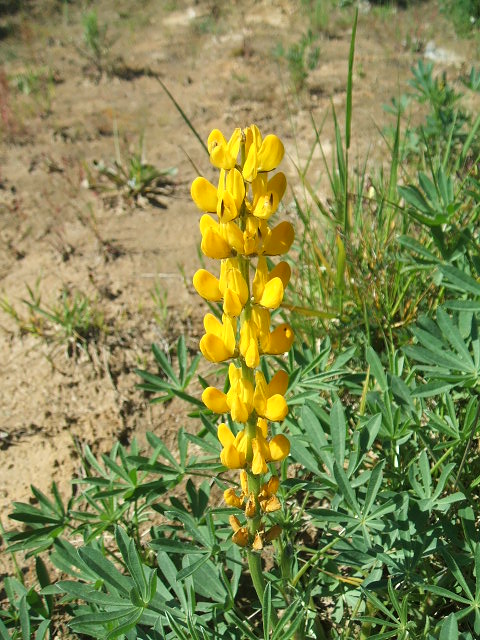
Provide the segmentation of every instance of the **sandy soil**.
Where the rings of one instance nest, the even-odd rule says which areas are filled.
[[[197,350],[203,307],[189,282],[198,264],[199,214],[189,196],[189,185],[196,174],[192,164],[213,180],[215,174],[199,144],[160,85],[162,79],[204,139],[215,126],[226,132],[256,122],[265,133],[274,132],[283,139],[288,153],[283,168],[295,187],[295,164],[305,162],[314,139],[310,116],[320,125],[333,102],[342,119],[352,11],[334,11],[318,40],[320,55],[318,67],[309,73],[304,91],[294,97],[285,61],[272,53],[277,45],[298,42],[308,28],[308,18],[293,1],[247,0],[233,3],[145,0],[139,3],[108,0],[92,4],[113,41],[105,63],[116,72],[98,75],[83,53],[81,3],[65,4],[64,12],[54,9],[61,4],[39,0],[21,14],[0,17],[16,27],[0,44],[0,297],[18,312],[20,319],[0,310],[0,509],[2,524],[7,527],[8,503],[29,498],[32,483],[46,492],[53,479],[67,495],[70,476],[79,468],[78,452],[85,443],[97,452],[107,451],[116,438],[126,443],[152,429],[171,443],[180,424],[189,424],[182,403],[149,406],[147,396],[137,389],[136,367],[154,368],[150,345],[154,340],[168,353],[182,332],[191,350]],[[405,89],[411,66],[422,56],[428,41],[447,50],[446,62],[437,65],[454,81],[472,64],[472,43],[457,40],[432,1],[401,11],[362,7],[358,26],[354,86],[353,151],[361,159],[368,150],[372,163],[386,156],[379,130],[390,122],[381,105]],[[177,174],[156,200],[126,198],[119,192],[88,188],[88,178],[95,178],[94,160],[113,166],[117,142],[124,160],[138,150],[143,135],[145,159],[158,168],[176,167]],[[72,349],[57,327],[37,315],[38,336],[24,331],[21,322],[29,322],[28,287],[41,296],[41,308],[59,306],[63,290],[85,294],[103,319],[100,333],[90,340],[86,351]],[[30,73],[51,77],[28,96],[19,90],[18,75]],[[324,189],[326,182],[318,151],[310,174]],[[323,130],[324,149],[328,157],[332,146],[332,119],[327,116]],[[157,285],[165,304],[156,305],[151,297]]]

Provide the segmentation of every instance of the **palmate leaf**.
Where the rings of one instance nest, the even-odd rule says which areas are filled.
[[[159,372],[155,374],[145,370],[137,369],[136,372],[144,382],[138,385],[139,388],[156,395],[151,400],[152,403],[165,402],[176,396],[198,407],[204,407],[203,403],[197,398],[187,393],[186,390],[196,371],[200,360],[200,355],[196,355],[189,364],[188,360],[187,349],[183,335],[178,338],[177,348],[178,374],[174,369],[167,355],[155,344],[152,345],[152,350]]]
[[[437,311],[436,322],[426,318],[420,319],[418,325],[411,330],[418,343],[403,348],[406,355],[416,362],[415,368],[423,372],[428,379],[428,383],[417,388],[412,395],[418,397],[429,397],[446,391],[458,385],[467,388],[477,385],[480,380],[480,344],[477,321],[475,315],[469,311],[460,311],[452,318],[441,306]]]

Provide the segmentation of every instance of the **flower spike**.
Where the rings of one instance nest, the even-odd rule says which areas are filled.
[[[200,341],[200,351],[212,363],[229,362],[226,391],[209,386],[202,392],[202,399],[207,408],[217,414],[230,417],[230,426],[223,422],[218,426],[217,434],[221,445],[220,460],[225,468],[240,471],[239,489],[229,488],[224,491],[224,501],[228,506],[244,511],[244,524],[235,515],[230,517],[233,543],[258,553],[282,532],[278,524],[266,529],[265,521],[282,506],[278,497],[279,477],[270,474],[274,464],[286,459],[290,451],[290,444],[286,436],[280,433],[271,437],[269,422],[282,423],[288,412],[287,400],[288,376],[286,371],[278,370],[268,382],[259,364],[266,355],[281,355],[291,348],[294,338],[293,330],[287,323],[272,325],[271,312],[281,306],[291,275],[291,269],[285,260],[270,268],[267,258],[285,254],[293,243],[294,231],[290,222],[284,221],[271,228],[270,219],[278,210],[286,189],[286,176],[281,172],[269,175],[281,163],[285,148],[277,135],[269,134],[263,137],[256,124],[243,130],[236,128],[228,140],[219,129],[214,129],[208,138],[207,145],[211,163],[220,170],[217,187],[202,177],[195,178],[191,188],[191,195],[196,205],[203,213],[200,219],[201,250],[208,258],[221,261],[218,277],[205,269],[198,269],[193,278],[193,284],[200,296],[212,303],[219,303],[223,312],[221,319],[210,313],[204,317],[205,334]]]

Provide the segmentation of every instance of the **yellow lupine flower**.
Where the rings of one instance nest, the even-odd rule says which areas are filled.
[[[262,511],[270,513],[281,508],[280,502],[276,496],[279,486],[279,480],[278,476],[272,476],[267,483],[264,483],[258,496],[259,503]]]
[[[253,457],[251,466],[251,470],[254,475],[258,475],[267,473],[268,469],[266,463],[270,453],[268,447],[266,440],[257,438],[253,438],[252,441],[252,445]]]
[[[280,163],[283,158],[284,152],[284,147],[278,136],[271,134],[266,136],[263,140],[257,126],[253,125],[244,132],[246,140],[245,142],[246,160],[242,172],[244,179],[248,182],[252,182],[257,176],[257,172],[267,172],[276,168]]]
[[[226,395],[228,407],[229,406],[232,418],[235,422],[246,423],[253,409],[253,404],[254,390],[251,382],[243,378],[241,368],[237,369],[232,362],[229,366],[230,389]]]
[[[262,250],[263,255],[271,256],[282,255],[288,252],[294,240],[294,229],[290,222],[284,221],[265,234],[266,236],[263,243]]]
[[[282,323],[276,327],[273,331],[269,333],[268,340],[265,346],[262,347],[263,353],[273,355],[280,355],[286,352],[291,348],[294,338],[294,334],[292,328],[286,323]]]
[[[207,141],[207,146],[210,156],[210,160],[213,165],[220,169],[229,170],[235,168],[237,157],[239,152],[242,135],[241,129],[237,128],[234,131],[228,143],[223,135],[218,129],[214,129],[210,134]]]
[[[244,526],[239,529],[234,533],[232,537],[232,541],[239,546],[244,547],[246,547],[248,543],[249,539],[248,529]]]
[[[247,283],[246,283],[240,270],[234,267],[226,267],[224,277],[219,284],[219,288],[223,289],[224,306],[223,304],[224,313],[231,316],[239,316],[247,301],[249,292]]]
[[[272,310],[278,308],[283,299],[284,291],[284,284],[282,278],[275,275],[269,274],[266,259],[262,255],[258,260],[257,267],[252,284],[253,296],[256,303]],[[282,271],[279,268],[279,273]]]
[[[220,414],[224,414],[229,412],[229,406],[227,402],[227,395],[218,389],[214,387],[207,387],[202,394],[202,400],[206,407],[215,413]]]
[[[274,374],[267,386],[267,395],[270,397],[276,394],[286,395],[285,394],[288,388],[289,379],[287,372],[281,369]]]
[[[234,507],[241,508],[243,504],[243,498],[239,497],[235,492],[234,488],[230,488],[224,491],[224,500],[227,505]]]
[[[239,213],[245,197],[245,185],[241,173],[235,168],[228,172],[225,182],[223,179],[222,173],[219,181],[217,205],[216,211],[221,222],[227,222],[236,219]]]
[[[202,394],[202,400],[209,409],[216,413],[225,413],[230,412],[233,420],[237,422],[244,423],[247,421],[253,409],[253,403],[254,391],[252,383],[242,377],[241,369],[237,369],[232,362],[229,366],[230,389],[227,394],[213,387],[206,388]]]
[[[217,212],[218,198],[217,189],[207,180],[203,177],[197,177],[193,182],[191,186],[191,195],[194,202],[201,211],[212,213]]]
[[[238,254],[244,254],[244,235],[240,229],[234,221],[231,221],[226,223],[219,225],[219,231],[222,235],[222,236],[232,249]]]
[[[194,287],[199,295],[205,299],[214,302],[221,301],[223,296],[220,287],[219,281],[215,276],[204,269],[200,269],[194,274],[193,282]]]
[[[247,518],[251,518],[255,517],[256,513],[256,506],[255,495],[252,493],[249,494],[245,508],[245,514]]]
[[[258,330],[255,324],[252,320],[245,320],[242,325],[240,332],[239,351],[244,358],[247,366],[252,369],[258,367],[260,361],[260,357],[258,343]]]
[[[200,220],[200,228],[202,235],[201,250],[206,256],[215,259],[229,258],[232,254],[231,246],[225,238],[224,238],[219,224],[214,221],[209,215],[205,214]]]
[[[267,461],[280,461],[284,459],[289,455],[290,451],[290,443],[288,439],[282,434],[280,434],[275,436],[270,440],[269,445],[270,459]]]
[[[224,466],[231,469],[240,469],[244,467],[246,463],[246,456],[244,451],[237,448],[237,439],[226,424],[222,423],[218,428],[217,435],[223,447],[220,456],[221,461]]]
[[[288,412],[288,407],[284,397],[278,393],[272,393],[269,385],[267,385],[264,375],[261,371],[256,371],[255,376],[255,381],[256,385],[253,399],[255,410],[259,416],[264,417],[273,422],[278,421],[283,421]]]
[[[205,358],[212,362],[221,362],[230,358],[234,355],[236,347],[236,342],[235,338],[236,330],[236,323],[235,319],[223,314],[221,323],[213,314],[205,314],[204,323],[206,333],[200,340],[200,348]]]
[[[281,171],[267,181],[267,174],[259,174],[252,183],[253,200],[250,208],[251,212],[255,217],[267,220],[275,213],[286,189],[286,177]]]

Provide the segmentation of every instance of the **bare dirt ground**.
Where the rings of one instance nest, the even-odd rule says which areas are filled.
[[[82,4],[39,0],[13,16],[0,16],[4,28],[0,48],[0,298],[20,315],[0,311],[0,509],[2,525],[8,528],[7,515],[11,501],[29,499],[31,483],[46,492],[54,479],[68,496],[70,479],[79,467],[78,451],[87,443],[96,452],[106,452],[117,438],[126,443],[152,430],[172,443],[178,426],[189,422],[181,402],[150,406],[144,393],[137,389],[136,367],[154,368],[150,347],[156,341],[167,353],[182,332],[191,351],[197,350],[203,307],[189,282],[198,264],[199,214],[189,197],[189,185],[196,174],[192,164],[213,180],[215,173],[200,145],[158,82],[159,77],[169,88],[204,140],[215,126],[228,134],[236,127],[257,123],[264,133],[274,132],[283,139],[287,152],[283,168],[295,188],[295,164],[305,162],[314,139],[310,115],[320,124],[333,104],[343,118],[352,10],[333,11],[318,39],[320,54],[318,67],[309,73],[304,91],[294,96],[284,58],[273,55],[276,46],[297,43],[310,26],[306,13],[294,1],[248,0],[231,3],[147,0],[137,3],[107,0],[82,8]],[[411,67],[424,53],[428,41],[447,51],[446,61],[435,66],[455,82],[473,63],[473,44],[457,40],[434,2],[424,2],[405,11],[361,5],[357,36],[354,85],[353,152],[362,160],[367,152],[376,163],[387,156],[379,131],[390,121],[381,106],[406,89]],[[124,161],[139,150],[142,136],[146,160],[158,168],[176,167],[176,176],[155,200],[124,198],[120,192],[88,188],[89,179],[98,178],[93,161],[113,166],[117,144]],[[84,351],[73,348],[57,327],[37,313],[37,336],[24,329],[32,318],[24,299],[29,299],[28,287],[41,298],[39,307],[53,309],[61,304],[62,291],[85,295],[103,320]],[[98,73],[80,49],[84,48],[82,14],[96,9],[99,24],[108,26],[107,37],[113,40],[104,64],[112,73]],[[329,158],[333,141],[331,119],[327,114],[323,131],[324,150]],[[29,75],[49,78],[27,95],[20,79]],[[312,178],[326,185],[318,152],[312,164]],[[160,305],[151,297],[157,286]]]

